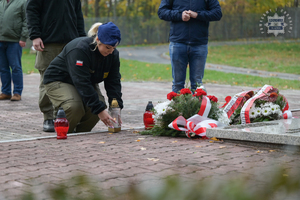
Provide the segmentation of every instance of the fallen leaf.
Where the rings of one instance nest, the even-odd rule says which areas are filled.
[[[275,152],[275,150],[269,150],[269,152]]]
[[[260,151],[257,151],[257,153],[260,153]]]
[[[213,137],[209,139],[216,141],[221,141],[215,137]]]
[[[152,158],[147,158],[148,160],[153,161],[155,162],[159,160],[160,159]]]
[[[137,130],[133,131],[133,133],[139,133],[139,131],[135,131]]]
[[[283,176],[288,177],[288,174],[283,174]]]
[[[214,143],[214,141],[209,141],[210,143]]]
[[[177,143],[177,141],[172,141],[172,143]]]
[[[136,142],[140,142],[140,140],[135,140]]]
[[[141,150],[146,150],[146,148],[142,147]]]
[[[112,134],[114,133],[110,133],[108,134]]]
[[[194,146],[197,148],[203,147],[201,146]]]
[[[221,146],[218,148],[226,148],[226,146]]]
[[[100,144],[104,144],[106,142],[102,141],[100,142],[98,143]]]

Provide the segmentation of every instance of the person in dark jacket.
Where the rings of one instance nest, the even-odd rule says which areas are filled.
[[[89,37],[83,37],[77,38],[68,43],[61,52],[50,64],[44,74],[44,82],[47,94],[53,105],[57,108],[61,107],[65,110],[66,116],[69,122],[69,133],[74,132],[90,132],[100,119],[107,126],[113,126],[112,121],[115,122],[106,110],[107,107],[103,96],[100,91],[98,84],[103,81],[110,105],[113,98],[116,98],[121,109],[123,108],[123,101],[122,101],[119,53],[116,47],[121,42],[121,36],[119,28],[114,23],[110,22],[105,24],[97,23],[92,26],[88,34]]]
[[[28,36],[28,30],[27,28],[25,10],[26,0],[1,0],[0,3],[0,77],[2,85],[1,88],[0,100],[6,100],[17,101],[21,100],[21,97],[23,89],[23,76],[21,60],[22,52],[22,47],[25,47]],[[12,89],[12,81],[13,83],[13,92]]]
[[[158,10],[158,15],[160,19],[171,22],[170,27],[170,33],[169,38],[170,42],[169,47],[169,51],[172,68],[172,74],[173,80],[172,91],[177,92],[184,88],[185,84],[187,66],[189,65],[189,73],[191,85],[191,89],[195,90],[198,86],[205,90],[202,82],[208,50],[207,46],[208,40],[208,30],[210,21],[217,21],[221,19],[222,15],[221,9],[218,0],[200,0],[196,1],[190,0],[162,0]]]
[[[72,40],[78,37],[86,36],[84,28],[84,21],[81,6],[81,0],[28,0],[26,8],[27,21],[28,25],[30,39],[32,40],[34,48],[37,52],[35,68],[39,70],[40,75],[39,98],[39,107],[44,116],[43,131],[48,132],[54,132],[54,124],[53,120],[55,116],[55,112],[52,104],[48,97],[47,97],[43,83],[43,75],[50,63],[62,50],[65,45]]]

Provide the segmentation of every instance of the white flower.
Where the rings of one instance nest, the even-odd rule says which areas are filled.
[[[277,113],[277,106],[279,109],[279,106],[275,104],[272,104],[270,108],[272,113],[273,114]]]
[[[161,117],[161,115],[165,114],[168,108],[168,105],[172,102],[170,101],[164,101],[166,102],[158,103],[154,108],[156,112],[155,117],[154,115],[154,119],[156,119],[156,120]]]
[[[266,107],[270,107],[272,103],[273,102],[266,102],[266,103],[261,105],[262,108]]]
[[[268,107],[266,107],[262,109],[262,114],[265,116],[267,116],[271,114],[272,113],[270,108]]]
[[[260,116],[262,111],[261,112],[261,108],[257,107],[255,109],[256,116]]]
[[[227,126],[229,125],[231,120],[229,119],[227,114],[223,111],[219,113],[218,120],[220,122]]]
[[[249,114],[251,119],[252,118],[256,118],[257,116],[256,110],[254,109],[250,109]]]

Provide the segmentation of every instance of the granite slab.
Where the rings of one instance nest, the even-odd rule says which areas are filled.
[[[215,137],[221,139],[228,139],[257,142],[278,144],[295,145],[300,146],[300,118],[292,118],[294,119],[279,120],[268,122],[253,123],[244,125],[236,125],[228,126],[223,128],[219,128],[207,129],[206,132],[207,137]]]

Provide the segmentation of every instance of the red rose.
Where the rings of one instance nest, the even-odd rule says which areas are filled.
[[[178,94],[174,92],[171,92],[167,94],[167,99],[171,101],[174,97],[178,96]]]
[[[193,93],[189,90],[191,89],[185,88],[184,88],[180,90],[180,94],[184,94],[182,95],[187,94],[191,94]]]
[[[207,95],[207,93],[203,90],[199,88],[195,90],[194,96],[198,96],[197,97],[204,95]]]
[[[207,97],[212,101],[217,103],[218,102],[218,98],[212,95],[208,95]]]

